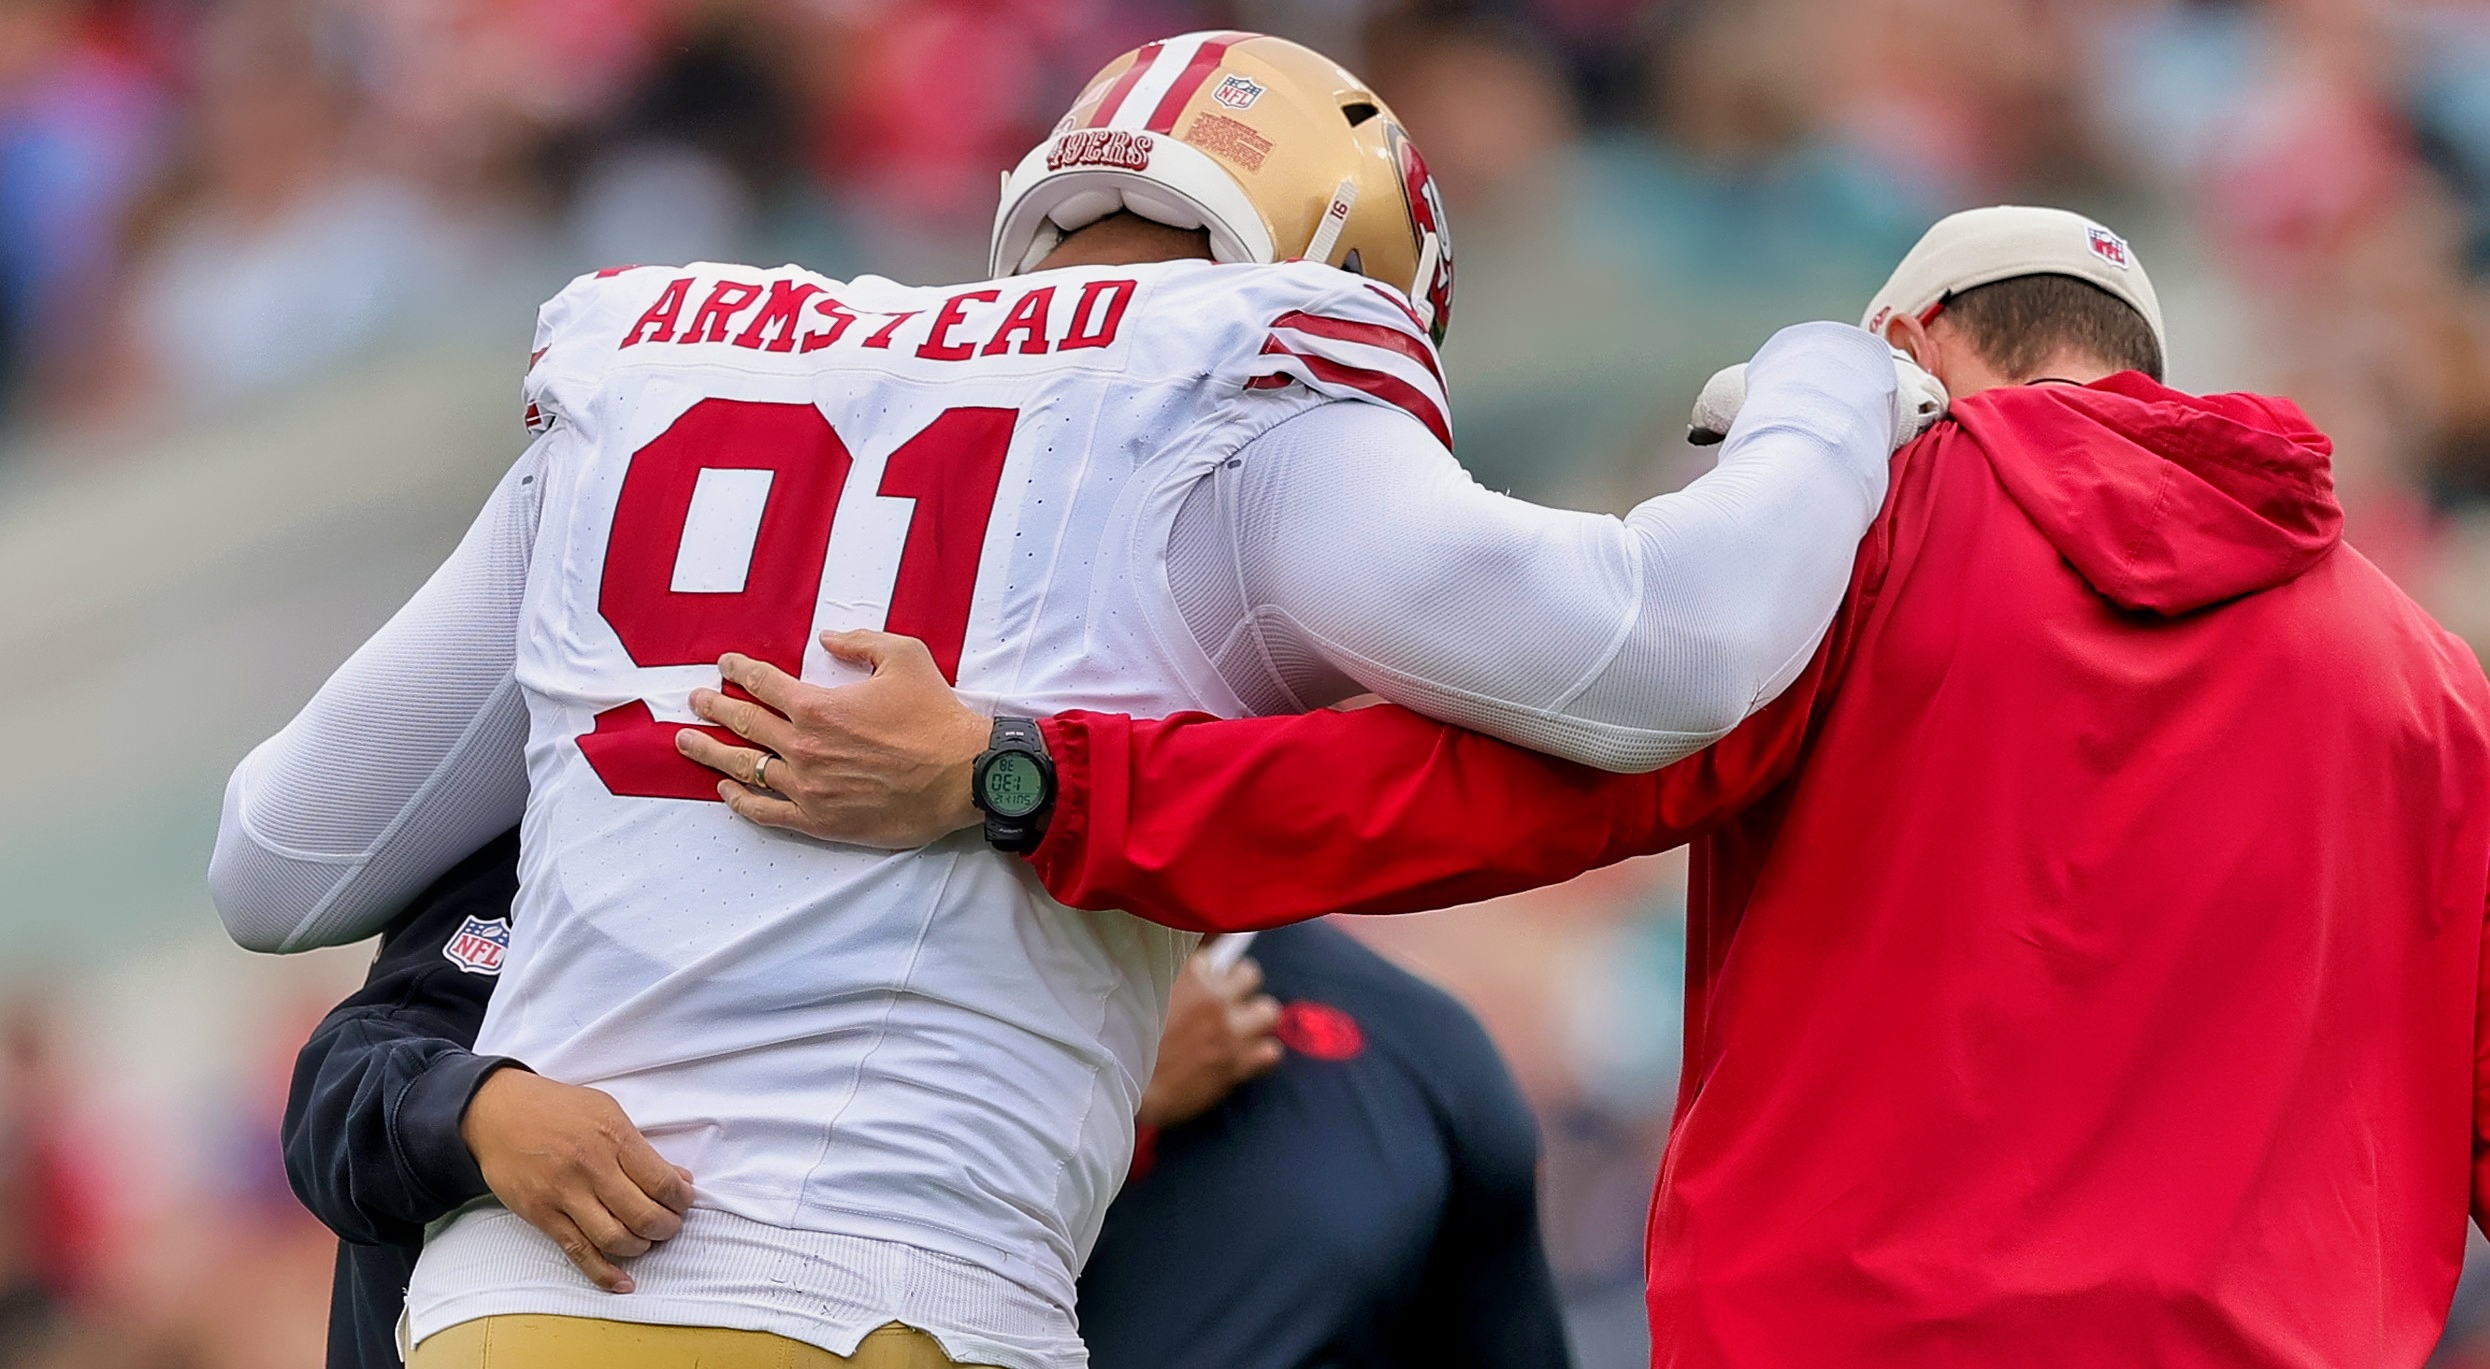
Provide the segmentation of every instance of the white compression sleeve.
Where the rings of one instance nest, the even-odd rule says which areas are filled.
[[[440,873],[519,820],[528,790],[523,753],[529,720],[513,677],[519,613],[542,495],[536,476],[542,444],[564,439],[560,429],[534,446],[504,478],[455,551],[411,600],[338,670],[292,722],[243,760],[229,782],[208,883],[221,917],[233,940],[251,950],[286,952],[350,942],[373,934]]]
[[[1418,711],[1552,754],[1622,772],[1656,768],[1715,741],[1796,678],[1840,606],[1857,546],[1883,500],[1895,423],[1895,373],[1887,347],[1859,329],[1814,323],[1784,330],[1751,363],[1749,396],[1712,472],[1619,518],[1536,507],[1480,488],[1421,424],[1391,409],[1349,402],[1326,405],[1269,430],[1215,476],[1233,551],[1229,623],[1206,623],[1187,605],[1197,636],[1249,703],[1312,707],[1341,694],[1347,680]],[[1183,580],[1200,553],[1171,545],[1171,576]]]

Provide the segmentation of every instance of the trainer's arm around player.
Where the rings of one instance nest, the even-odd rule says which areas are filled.
[[[472,1201],[495,1196],[555,1238],[589,1279],[613,1291],[629,1291],[630,1281],[616,1263],[675,1233],[692,1194],[688,1178],[661,1160],[606,1093],[535,1077],[521,1062],[471,1051],[495,984],[516,885],[516,830],[489,843],[425,889],[390,926],[364,986],[325,1016],[297,1058],[282,1134],[288,1178],[299,1199],[341,1238],[330,1323],[330,1369],[385,1369],[400,1362],[394,1332],[425,1227]]]
[[[1784,692],[1715,745],[1652,774],[1613,774],[1484,736],[1393,705],[1237,720],[1190,713],[1157,720],[1077,711],[1038,721],[1056,780],[1044,838],[1027,857],[1055,898],[1075,908],[1118,908],[1170,926],[1211,933],[1269,929],[1332,913],[1383,914],[1433,909],[1541,887],[1623,859],[1673,848],[1772,791],[1794,768],[1838,643],[1828,641]],[[822,638],[831,654],[873,670],[871,679],[833,689],[807,685],[746,657],[728,657],[725,674],[762,704],[708,703],[774,753],[767,793],[744,784],[757,753],[686,731],[679,749],[722,770],[721,794],[745,819],[829,839],[898,848],[978,825],[971,776],[993,724],[952,692],[919,642],[885,633],[851,631]]]
[[[288,1177],[301,1200],[345,1241],[368,1246],[417,1243],[426,1224],[489,1190],[459,1131],[471,1101],[488,1078],[518,1062],[471,1051],[495,981],[491,954],[507,934],[510,894],[515,888],[516,832],[491,842],[434,883],[387,931],[364,985],[322,1019],[297,1058],[282,1133]]]

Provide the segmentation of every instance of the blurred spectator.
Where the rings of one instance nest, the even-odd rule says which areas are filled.
[[[128,52],[117,51],[89,6],[70,0],[8,0],[0,5],[0,418],[41,371],[64,383],[77,364],[91,360],[101,337],[97,322],[112,268],[117,225],[137,187],[153,172],[164,120],[162,92]]]
[[[2071,29],[2102,8],[2096,5],[2033,5],[2020,0],[1859,0],[1855,3],[1810,6],[1805,37],[1775,45],[1780,52],[1807,51],[1826,127],[1928,203],[1945,209],[2024,198],[2039,190],[2061,200],[2100,175],[2083,117],[2081,74]]]
[[[1375,42],[1374,86],[1408,125],[1445,194],[1460,288],[1446,357],[1456,398],[1455,451],[1482,483],[1542,501],[1597,506],[1617,503],[1646,473],[1652,448],[1652,376],[1698,340],[1687,336],[1634,260],[1630,230],[1582,147],[1579,113],[1555,56],[1528,32],[1497,21],[1397,26]]]
[[[1131,19],[1154,12],[1178,30],[1202,26],[1174,6],[1114,5],[1086,0],[856,0],[841,68],[845,80],[821,127],[815,165],[869,211],[867,248],[901,279],[940,280],[982,276],[998,180],[1043,135],[1097,65],[1156,32],[1126,42]]]
[[[155,389],[186,409],[212,409],[306,380],[430,312],[440,318],[460,297],[462,259],[473,247],[413,186],[359,164],[350,137],[359,108],[318,10],[280,3],[239,3],[215,13],[202,40],[195,160],[163,206],[134,279],[127,312],[127,381]]]
[[[104,1232],[99,1197],[102,1177],[88,1169],[70,1119],[70,1092],[55,1051],[50,1017],[38,1003],[21,1002],[8,1009],[0,1030],[0,1158],[0,1364],[22,1364],[57,1337],[70,1313],[82,1305],[95,1288]]]
[[[784,64],[769,53],[770,29],[711,22],[684,36],[649,70],[603,149],[589,155],[570,210],[569,243],[576,262],[598,265],[791,257],[817,269],[837,272],[848,252],[827,203],[800,190],[805,116]]]

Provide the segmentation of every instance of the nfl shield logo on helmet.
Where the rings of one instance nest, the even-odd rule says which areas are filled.
[[[2116,234],[2105,228],[2095,225],[2088,228],[2089,248],[2097,256],[2122,270],[2129,269],[2131,259],[2126,242]]]
[[[1243,74],[1229,74],[1213,92],[1213,99],[1230,108],[1240,110],[1250,109],[1264,94],[1266,88]]]
[[[494,977],[500,974],[512,931],[508,918],[486,919],[470,916],[443,948],[444,957],[464,972]]]

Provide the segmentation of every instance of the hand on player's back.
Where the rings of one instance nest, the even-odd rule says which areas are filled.
[[[1225,968],[1216,967],[1208,956],[1198,953],[1187,962],[1176,983],[1155,1069],[1140,1103],[1136,1120],[1146,1126],[1164,1128],[1180,1124],[1210,1109],[1241,1084],[1276,1067],[1285,1050],[1273,1034],[1282,1012],[1277,1001],[1261,991],[1262,973],[1254,961],[1244,958]]]
[[[731,730],[760,749],[733,747],[691,728],[676,734],[680,753],[723,774],[718,793],[737,814],[753,822],[831,840],[892,849],[919,847],[981,820],[970,799],[972,767],[991,737],[991,720],[960,702],[920,641],[887,633],[862,630],[822,634],[823,645],[837,659],[871,667],[874,676],[858,683],[828,688],[805,683],[764,662],[731,653],[720,661],[723,678],[753,696],[750,701],[707,690],[693,691],[692,708],[701,717]]]
[[[470,1103],[459,1130],[490,1188],[509,1209],[548,1235],[596,1285],[616,1294],[632,1292],[632,1280],[613,1261],[637,1256],[677,1234],[694,1195],[689,1174],[661,1158],[612,1097],[599,1090],[557,1082],[518,1068],[501,1068],[487,1078]]]

